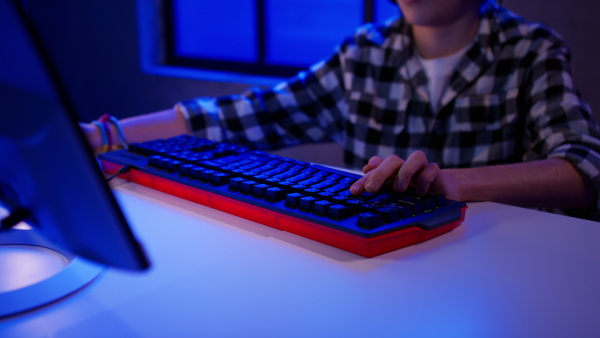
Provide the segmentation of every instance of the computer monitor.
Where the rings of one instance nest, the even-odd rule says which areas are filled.
[[[6,292],[0,292],[0,317],[22,312],[57,300],[77,290],[96,278],[99,272],[78,257],[82,257],[107,266],[140,271],[150,266],[145,252],[133,234],[110,189],[76,121],[75,115],[59,79],[46,54],[33,24],[28,17],[22,4],[17,0],[0,0],[0,136],[0,207],[4,209],[0,234],[0,250],[10,244],[45,246],[63,253],[70,263],[62,272],[37,284]],[[18,230],[11,227],[22,220],[31,226],[32,230]],[[0,273],[0,280],[11,277]]]

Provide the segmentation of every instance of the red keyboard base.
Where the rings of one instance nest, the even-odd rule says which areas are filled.
[[[119,176],[124,179],[159,191],[197,203],[265,225],[319,242],[368,258],[431,239],[455,228],[462,223],[465,217],[466,206],[461,209],[461,219],[428,231],[422,229],[415,226],[371,238],[365,238],[327,227],[283,214],[277,213],[263,208],[189,186],[133,169],[128,172]],[[103,170],[110,175],[115,173],[123,166],[105,160],[101,160]]]

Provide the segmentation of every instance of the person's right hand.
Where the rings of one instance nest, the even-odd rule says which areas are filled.
[[[415,151],[405,160],[395,155],[388,156],[384,159],[378,156],[372,157],[362,171],[366,174],[354,183],[350,189],[351,193],[355,195],[359,195],[365,192],[374,193],[378,191],[387,181],[393,180],[393,190],[400,192],[404,192],[410,185],[415,187],[417,193],[422,195],[428,192],[432,192],[442,194],[449,198],[459,198],[458,181],[453,177],[451,173],[441,170],[436,163],[429,163],[425,154],[421,151]]]

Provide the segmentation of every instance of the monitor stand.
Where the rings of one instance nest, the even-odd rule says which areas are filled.
[[[42,253],[48,255],[57,256],[59,261],[64,256],[62,267],[58,263],[58,272],[45,276],[42,280],[14,289],[0,291],[0,318],[26,312],[62,299],[85,287],[97,278],[106,268],[105,266],[97,265],[75,255],[64,251],[46,240],[33,229],[23,229],[13,228],[6,230],[0,231],[0,284],[9,278],[2,270],[3,264],[14,264],[15,255],[10,253],[18,249],[24,249],[37,250],[37,254]],[[28,258],[16,263],[22,266],[26,264],[35,264],[35,262],[28,262]],[[47,257],[46,262],[50,262],[57,261],[57,257]],[[29,255],[29,260],[36,255]],[[53,251],[44,250],[39,248],[45,248]]]

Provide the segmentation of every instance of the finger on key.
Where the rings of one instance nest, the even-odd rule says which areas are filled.
[[[404,165],[405,161],[399,157],[395,155],[390,155],[384,159],[378,167],[370,171],[369,174],[371,174],[364,185],[364,189],[368,192],[373,193],[377,192],[389,178],[393,177],[400,168]]]
[[[355,182],[354,182],[350,188],[350,192],[354,195],[360,195],[364,193],[365,192],[365,188],[364,187],[366,182],[370,177],[372,172],[368,172],[362,177]]]
[[[405,191],[408,187],[410,183],[417,179],[419,174],[427,167],[428,163],[427,159],[425,155],[422,151],[415,151],[409,156],[404,164],[399,168],[397,176],[398,176],[394,186],[394,190],[401,192]]]
[[[438,176],[440,172],[439,166],[435,163],[429,163],[425,169],[419,174],[417,181],[417,187],[416,192],[420,195],[425,195],[429,190],[433,182]]]
[[[365,184],[370,177],[372,170],[376,168],[382,163],[384,159],[378,156],[373,156],[369,161],[363,168],[364,176],[358,180],[351,186],[350,191],[353,195],[359,195],[365,192]]]
[[[373,156],[363,168],[363,173],[365,173],[365,174],[376,168],[382,163],[384,159],[378,156]]]

